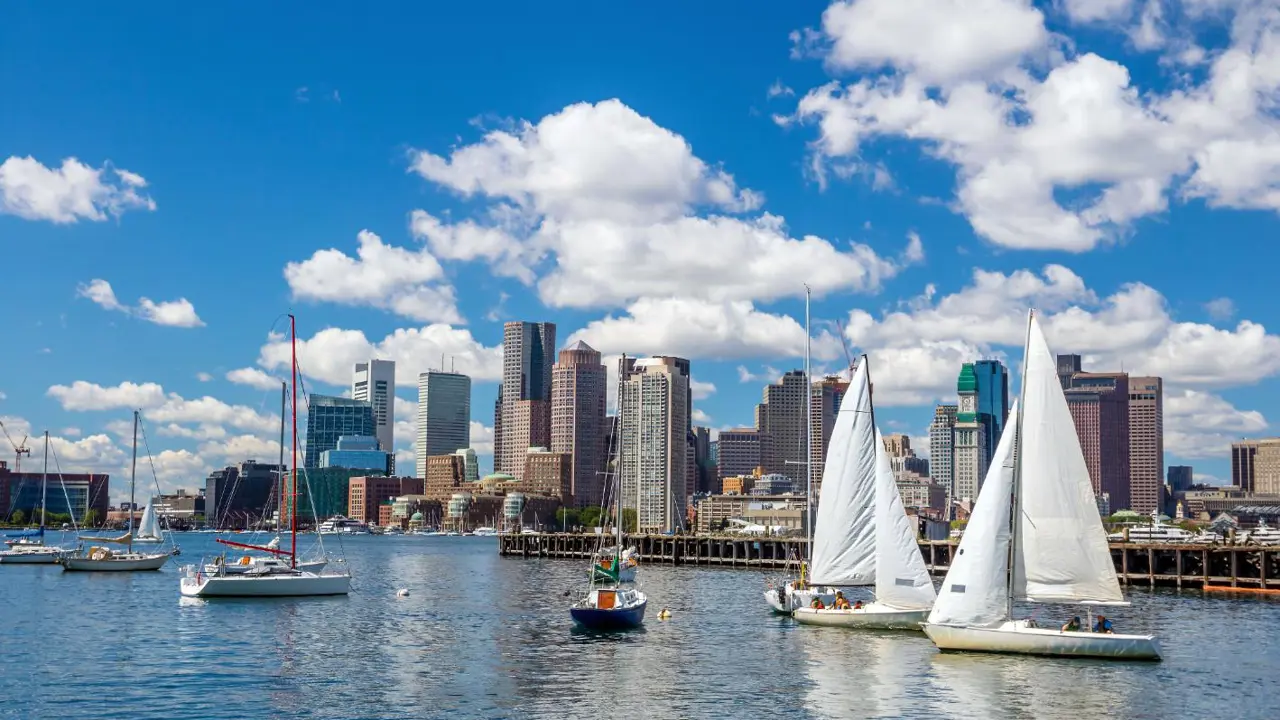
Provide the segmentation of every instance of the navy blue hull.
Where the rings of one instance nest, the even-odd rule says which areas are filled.
[[[647,601],[634,607],[623,609],[612,609],[606,610],[590,608],[571,608],[570,612],[574,621],[586,628],[596,630],[615,630],[636,628],[642,626]]]

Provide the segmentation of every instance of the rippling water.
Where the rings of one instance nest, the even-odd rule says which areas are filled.
[[[0,566],[0,716],[31,718],[348,718],[449,717],[808,718],[936,717],[979,718],[1274,718],[1280,714],[1279,600],[1139,590],[1128,593],[1135,606],[1116,613],[1118,630],[1157,632],[1167,656],[1162,664],[1140,664],[975,655],[940,655],[923,634],[859,632],[801,626],[766,613],[761,596],[764,574],[745,571],[643,565],[640,583],[651,599],[644,630],[604,637],[572,628],[565,591],[578,588],[585,569],[577,562],[499,558],[492,538],[361,537],[342,543],[355,577],[349,598],[181,601],[174,564],[157,573],[115,574],[65,573],[55,566]],[[211,535],[181,535],[184,563],[214,548]],[[1051,624],[1071,608],[1045,608],[1039,618]],[[666,623],[655,617],[664,605],[674,613]],[[396,598],[397,588],[409,588],[410,597]]]

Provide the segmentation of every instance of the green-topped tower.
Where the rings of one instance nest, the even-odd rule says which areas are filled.
[[[962,367],[957,383],[958,405],[955,424],[954,475],[954,486],[951,496],[957,500],[976,500],[988,463],[985,432],[978,410],[978,380],[973,363],[966,363]]]

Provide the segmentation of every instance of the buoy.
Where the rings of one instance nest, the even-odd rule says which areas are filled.
[[[408,597],[410,593],[408,589],[402,588],[396,592],[397,597]]]
[[[664,608],[660,611],[658,616],[659,620],[667,620],[671,618],[671,613],[668,608]]]

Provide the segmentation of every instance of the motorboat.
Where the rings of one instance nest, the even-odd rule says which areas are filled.
[[[1176,526],[1168,525],[1161,521],[1158,513],[1152,512],[1150,524],[1132,525],[1127,528],[1127,540],[1125,530],[1109,534],[1107,539],[1112,542],[1153,543],[1190,543],[1195,542],[1197,535]]]
[[[364,535],[371,534],[370,526],[366,523],[339,515],[328,519],[317,527],[317,532],[322,535]]]
[[[1269,527],[1264,521],[1260,521],[1256,527],[1247,533],[1245,542],[1261,545],[1280,545],[1280,529]]]

